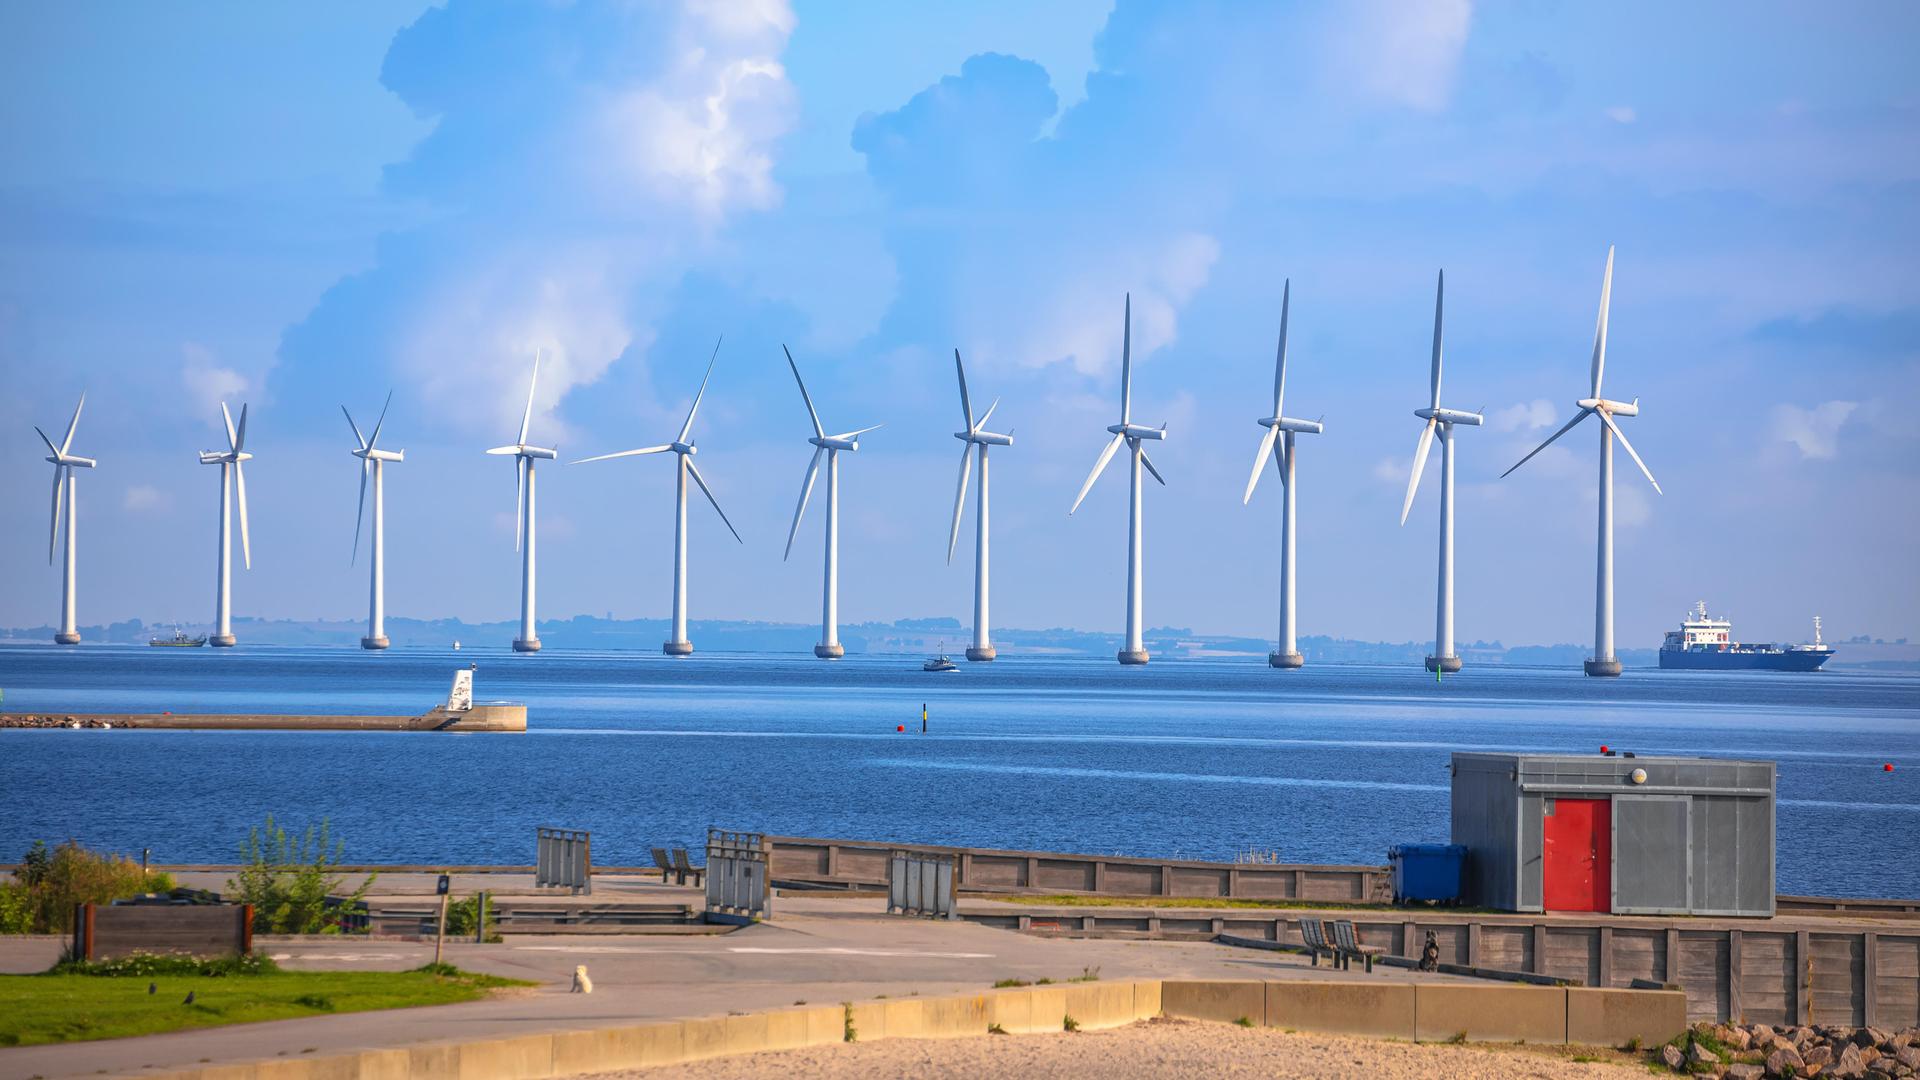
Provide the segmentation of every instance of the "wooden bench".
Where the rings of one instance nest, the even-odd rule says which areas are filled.
[[[1312,966],[1317,966],[1322,953],[1326,954],[1334,965],[1338,967],[1338,955],[1326,936],[1322,921],[1318,918],[1303,917],[1299,920],[1302,940],[1309,954]]]
[[[1360,944],[1354,924],[1348,920],[1334,920],[1331,924],[1333,932],[1333,944],[1341,967],[1350,969],[1351,960],[1357,957],[1362,960],[1364,971],[1371,973],[1373,969],[1374,959],[1384,951],[1381,947]]]

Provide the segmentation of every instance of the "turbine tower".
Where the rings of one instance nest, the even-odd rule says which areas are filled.
[[[1321,434],[1323,426],[1320,422],[1288,418],[1283,413],[1291,284],[1289,278],[1283,285],[1282,317],[1276,354],[1273,414],[1256,421],[1267,430],[1261,439],[1251,474],[1243,496],[1243,506],[1249,502],[1269,456],[1273,460],[1284,488],[1281,542],[1281,594],[1278,650],[1268,656],[1270,667],[1286,669],[1300,668],[1305,660],[1297,648],[1295,616],[1296,568],[1296,522],[1295,435],[1301,433]]]
[[[1142,467],[1164,486],[1164,479],[1146,455],[1143,446],[1144,440],[1165,440],[1166,427],[1155,428],[1132,424],[1130,420],[1131,376],[1130,347],[1130,292],[1126,299],[1123,329],[1123,361],[1121,406],[1119,423],[1107,427],[1113,436],[1098,458],[1069,511],[1072,515],[1123,442],[1129,447],[1131,457],[1128,547],[1128,572],[1125,646],[1116,656],[1122,665],[1140,665],[1148,662],[1149,656],[1144,646],[1142,625],[1143,585],[1142,559],[1143,527]]]
[[[1480,427],[1484,418],[1478,413],[1441,408],[1444,277],[1443,269],[1438,278],[1431,361],[1429,406],[1414,411],[1414,415],[1427,421],[1418,441],[1400,523],[1404,527],[1437,429],[1441,448],[1441,474],[1437,603],[1434,653],[1424,660],[1427,671],[1454,673],[1462,668],[1454,647],[1454,475],[1453,429],[1456,424]]]
[[[77,559],[76,526],[76,468],[95,468],[96,460],[69,453],[85,397],[83,392],[63,439],[58,447],[39,427],[34,428],[52,454],[46,460],[54,465],[49,555],[52,564],[62,527],[63,505],[65,537],[63,568],[62,609],[60,628],[53,640],[62,645],[77,644],[81,640],[76,621],[76,563]]]
[[[541,647],[535,624],[536,563],[535,558],[535,461],[539,459],[555,460],[558,451],[527,444],[540,358],[537,350],[523,421],[516,444],[487,449],[488,455],[512,455],[515,459],[517,479],[516,506],[516,549],[522,554],[521,621],[520,632],[511,645],[515,652],[538,652]]]
[[[825,659],[837,659],[845,654],[837,636],[838,530],[838,452],[858,452],[858,436],[884,426],[877,425],[837,435],[827,435],[812,404],[791,354],[783,344],[783,350],[798,383],[816,435],[807,441],[816,447],[806,474],[783,559],[790,555],[792,544],[818,474],[821,455],[827,456],[827,497],[823,595],[822,641],[814,647],[815,656]]]
[[[1012,435],[985,431],[984,426],[999,402],[997,398],[976,422],[972,412],[960,353],[956,348],[955,357],[966,429],[953,435],[964,443],[947,559],[951,565],[963,512],[970,468],[976,448],[979,464],[979,484],[977,489],[975,584],[973,623],[973,643],[965,652],[969,661],[991,661],[998,655],[989,638],[989,534],[988,449],[991,445],[1012,446]]]
[[[1659,485],[1614,420],[1615,416],[1637,416],[1638,398],[1626,403],[1601,397],[1604,368],[1614,251],[1610,245],[1606,265],[1592,357],[1590,395],[1576,402],[1578,411],[1572,419],[1502,475],[1503,479],[1590,415],[1600,418],[1595,638],[1594,655],[1583,664],[1588,676],[1618,676],[1622,669],[1614,654],[1613,584],[1613,490],[1612,445],[1615,437],[1659,494]]]
[[[404,451],[378,450],[377,442],[392,395],[391,390],[370,438],[364,438],[343,404],[342,409],[354,433],[358,446],[351,453],[362,460],[360,492],[352,561],[357,561],[357,545],[365,510],[368,475],[371,471],[373,486],[373,519],[371,541],[371,575],[368,632],[361,642],[363,649],[384,650],[391,644],[384,632],[384,524],[383,469],[385,463],[404,461]]]
[[[250,547],[243,463],[253,457],[244,451],[248,410],[244,403],[237,430],[226,403],[222,402],[221,408],[229,445],[228,451],[202,451],[198,458],[202,465],[216,464],[220,466],[219,536],[216,589],[215,633],[207,639],[210,646],[231,647],[237,643],[231,628],[231,544],[229,476],[232,480],[232,491],[237,498],[244,567],[250,570]]]
[[[700,488],[737,541],[742,541],[692,460],[698,449],[689,436],[720,347],[718,340],[707,372],[680,432],[672,443],[647,447],[584,459],[573,464],[671,451],[676,455],[676,494],[672,629],[670,639],[663,644],[663,652],[670,656],[687,656],[694,651],[687,630],[687,483],[689,475]]]

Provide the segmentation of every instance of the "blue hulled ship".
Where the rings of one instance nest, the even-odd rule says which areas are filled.
[[[1727,671],[1738,670],[1769,670],[1799,672],[1817,671],[1835,652],[1822,641],[1820,616],[1814,616],[1814,635],[1812,644],[1748,644],[1731,641],[1731,621],[1709,617],[1703,600],[1698,603],[1681,624],[1680,629],[1666,632],[1659,654],[1659,665],[1662,669]]]

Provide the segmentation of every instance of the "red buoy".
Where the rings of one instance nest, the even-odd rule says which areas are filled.
[[[896,725],[896,732],[900,733],[904,732],[904,725]]]
[[[1885,763],[1883,766],[1883,772],[1894,772],[1894,767],[1892,763]]]
[[[1601,754],[1606,754],[1610,751],[1608,745],[1602,744],[1599,749]]]

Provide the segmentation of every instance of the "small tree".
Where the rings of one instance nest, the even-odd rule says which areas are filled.
[[[345,845],[333,840],[326,820],[316,828],[310,826],[297,839],[277,825],[270,814],[262,827],[252,828],[240,846],[242,867],[226,886],[240,902],[253,905],[255,932],[301,934],[341,932],[343,918],[335,913],[335,906],[350,907],[362,899],[378,875],[372,873],[351,893],[330,904],[343,888],[344,880],[337,872]]]

